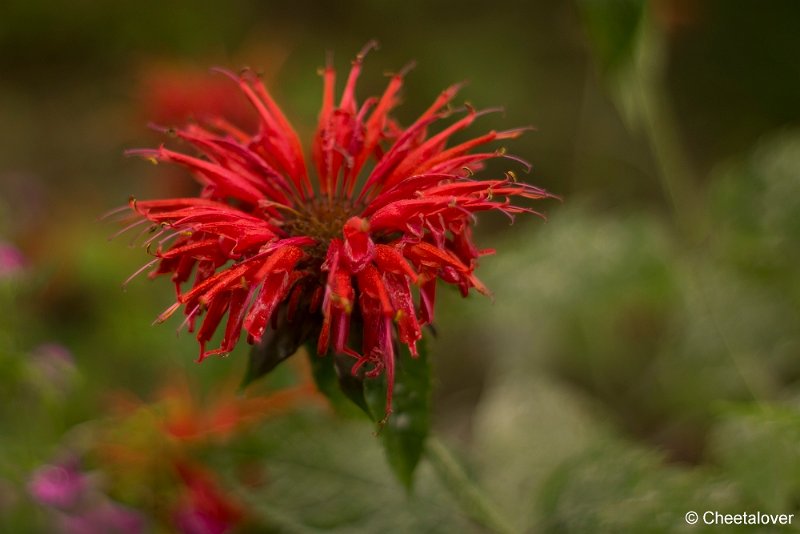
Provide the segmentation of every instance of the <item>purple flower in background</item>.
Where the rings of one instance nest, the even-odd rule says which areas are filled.
[[[44,466],[36,470],[31,477],[28,488],[33,498],[53,512],[55,532],[66,534],[141,534],[145,528],[145,517],[136,511],[113,501],[92,482],[92,475],[80,470],[78,458],[72,456],[61,462]]]
[[[78,460],[73,457],[61,463],[46,465],[36,470],[31,477],[28,488],[35,500],[44,505],[62,509],[70,509],[75,507],[86,494],[89,487],[87,476],[78,469]]]
[[[71,353],[68,348],[57,343],[45,343],[36,347],[33,352],[35,358],[50,361],[54,361],[62,362],[66,364],[73,364],[73,358]]]
[[[144,532],[145,522],[144,517],[139,513],[129,508],[106,499],[97,505],[74,515],[65,515],[60,518],[59,525],[59,530],[65,534],[139,534]]]
[[[0,241],[0,280],[7,278],[9,278],[21,273],[24,269],[27,263],[22,253],[14,246],[6,242]]]

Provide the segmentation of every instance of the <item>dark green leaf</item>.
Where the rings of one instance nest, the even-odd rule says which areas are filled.
[[[352,368],[355,361],[352,357],[341,354],[327,354],[321,357],[317,354],[315,346],[309,346],[309,352],[313,374],[318,388],[329,400],[339,414],[350,415],[363,413],[372,418],[364,396],[364,381],[363,370],[357,375],[352,375]],[[348,342],[349,346],[358,352],[361,348],[360,333],[363,329],[363,324],[357,308],[351,317],[351,331]],[[353,404],[358,407],[358,411],[353,409]]]
[[[240,387],[242,389],[271,371],[280,363],[295,353],[315,332],[317,322],[313,316],[297,314],[290,323],[286,318],[286,307],[282,306],[278,311],[277,329],[268,328],[259,343],[253,347],[249,356],[247,371]]]
[[[409,491],[412,486],[414,472],[423,452],[430,425],[431,395],[430,367],[427,360],[424,339],[418,343],[419,357],[413,358],[405,344],[398,344],[394,390],[392,402],[392,413],[385,422],[380,423],[379,433],[390,465],[398,478]],[[384,419],[386,407],[386,375],[376,379],[365,379],[364,386],[367,403],[375,420],[380,421]]]
[[[353,403],[370,417],[370,413],[364,395],[363,376],[353,376],[351,371],[353,360],[345,355],[327,355],[321,358],[316,352],[315,347],[309,344],[308,353],[312,371],[318,390],[326,396],[337,411],[342,414],[349,415],[357,411],[353,409]]]

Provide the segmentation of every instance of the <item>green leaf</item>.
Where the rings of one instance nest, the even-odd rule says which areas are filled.
[[[800,455],[797,444],[800,440],[800,414],[794,406],[767,405],[755,404],[732,405],[723,412],[720,422],[712,433],[708,450],[717,465],[724,469],[728,480],[734,484],[745,498],[754,508],[771,513],[781,513],[796,506],[796,497],[800,492]]]
[[[374,419],[380,423],[379,434],[389,463],[398,479],[409,491],[412,487],[414,472],[423,452],[430,427],[431,393],[431,377],[424,339],[418,343],[419,357],[413,358],[405,344],[398,344],[396,362],[394,391],[392,401],[392,413],[384,422],[386,406],[386,375],[376,379],[366,379],[364,383],[366,400]]]
[[[278,312],[277,328],[266,330],[260,342],[254,346],[250,353],[246,373],[239,389],[243,389],[256,380],[273,370],[276,366],[295,353],[308,339],[312,338],[316,328],[316,322],[314,316],[296,313],[291,322],[286,319],[286,308],[284,305]]]
[[[338,413],[345,415],[350,415],[360,411],[354,409],[354,405],[370,418],[371,416],[364,394],[363,376],[353,376],[350,370],[352,366],[353,360],[345,355],[328,355],[321,357],[316,352],[316,347],[308,346],[308,354],[313,374],[318,390],[326,396]]]
[[[540,490],[537,505],[541,522],[537,523],[535,532],[682,532],[683,515],[702,506],[701,510],[718,510],[741,509],[742,505],[737,502],[727,489],[727,484],[719,482],[702,469],[694,471],[666,463],[653,451],[613,438],[598,441],[583,452],[558,464]],[[701,532],[712,532],[713,528],[706,531],[699,526]]]
[[[366,418],[354,419],[334,418],[323,412],[308,410],[294,412],[265,420],[249,433],[236,439],[235,446],[214,447],[207,458],[235,499],[244,505],[252,525],[242,525],[241,532],[321,533],[394,532],[457,532],[466,533],[480,532],[467,516],[463,514],[428,462],[422,462],[416,474],[417,482],[414,493],[409,496],[395,480]],[[261,473],[267,478],[254,484],[251,474]]]

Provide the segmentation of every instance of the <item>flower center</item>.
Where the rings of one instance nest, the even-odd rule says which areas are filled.
[[[299,208],[297,212],[292,214],[285,219],[283,226],[284,230],[291,236],[307,236],[315,239],[320,243],[309,251],[315,256],[318,252],[323,260],[330,241],[334,238],[342,238],[345,222],[359,210],[348,200],[344,199],[312,198]]]

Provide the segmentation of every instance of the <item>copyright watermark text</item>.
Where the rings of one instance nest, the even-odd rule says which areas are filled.
[[[691,525],[699,523],[707,525],[791,525],[794,518],[794,514],[770,514],[759,512],[747,512],[732,514],[709,510],[701,513],[690,511],[686,513],[684,518],[686,522]]]

